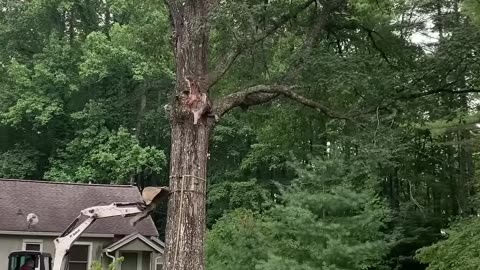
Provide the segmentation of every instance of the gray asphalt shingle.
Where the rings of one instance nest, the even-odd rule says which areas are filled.
[[[116,202],[135,202],[143,200],[137,186],[103,185],[78,184],[55,182],[0,179],[0,231],[12,231],[61,232],[79,215],[81,210],[92,206],[107,205]],[[134,227],[129,224],[128,218],[117,217],[98,220],[84,233],[126,235],[136,232],[148,236],[158,236],[155,225],[150,217],[143,220]],[[39,223],[28,230],[26,217],[30,213],[35,213],[39,218]]]

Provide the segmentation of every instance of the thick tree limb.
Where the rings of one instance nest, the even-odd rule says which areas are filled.
[[[226,73],[231,67],[238,57],[245,51],[275,33],[276,31],[298,15],[300,13],[306,9],[312,4],[315,3],[315,0],[308,0],[302,5],[298,7],[290,13],[284,15],[277,21],[272,24],[270,28],[258,35],[248,42],[244,44],[239,45],[235,50],[230,53],[228,53],[220,60],[218,65],[210,73],[208,77],[209,87],[211,87],[217,83]]]
[[[354,121],[352,117],[373,112],[375,110],[366,110],[362,112],[358,112],[347,115],[337,112],[323,104],[305,97],[295,92],[295,89],[300,88],[297,86],[273,85],[256,85],[229,95],[217,100],[213,106],[212,113],[220,117],[236,107],[245,108],[256,105],[264,104],[271,101],[280,96],[283,96],[303,105],[314,109],[330,118],[349,120]],[[411,93],[407,95],[398,96],[385,106],[376,106],[375,111],[380,108],[387,109],[396,101],[401,100],[419,98],[440,93],[455,94],[480,93],[480,89],[470,89],[458,90],[456,91],[443,88],[439,88],[430,91],[418,93]]]
[[[293,91],[299,86],[271,85],[257,85],[227,96],[215,102],[212,112],[219,116],[223,115],[234,108],[262,104],[270,101],[280,95],[288,98],[306,106],[314,109],[331,118],[351,120],[348,116],[336,112],[325,105],[307,98]]]

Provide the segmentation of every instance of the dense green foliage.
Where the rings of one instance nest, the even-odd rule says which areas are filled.
[[[257,84],[296,84],[298,93],[337,112],[329,115],[280,96],[261,106],[234,110],[221,118],[211,136],[208,190],[208,265],[210,269],[427,269],[476,269],[478,196],[478,148],[480,73],[480,4],[475,0],[359,0],[224,1],[211,13],[210,64],[212,69],[235,48],[244,48],[225,76],[209,90],[214,99]],[[106,183],[135,183],[140,186],[167,184],[170,142],[168,105],[175,81],[169,16],[163,1],[99,0],[44,0],[16,1],[0,0],[0,177]],[[439,231],[448,227],[453,219],[458,219],[444,241]],[[156,218],[161,228],[165,217],[161,210]]]
[[[247,210],[236,210],[224,216],[213,226],[208,239],[208,269],[333,269],[364,269],[379,265],[383,256],[388,252],[389,240],[384,232],[389,215],[382,202],[369,192],[358,190],[349,181],[347,172],[343,171],[345,167],[337,167],[337,162],[317,162],[311,164],[310,169],[299,171],[300,177],[284,190],[279,198],[280,202],[261,215]]]
[[[448,239],[439,242],[431,246],[420,249],[418,256],[422,262],[429,263],[429,270],[452,269],[466,270],[471,269],[478,269],[479,262],[478,249],[478,241],[480,240],[479,227],[479,221],[477,217],[466,219],[455,223],[446,232]]]
[[[165,149],[168,144],[168,136],[162,132],[167,122],[162,106],[157,103],[166,100],[166,93],[156,89],[170,86],[173,76],[168,62],[171,54],[166,39],[168,26],[163,5],[148,3],[132,8],[133,3],[119,1],[108,3],[89,1],[35,1],[28,3],[2,1],[0,67],[1,102],[2,142],[3,156],[13,162],[6,160],[1,173],[3,177],[21,177],[79,181],[116,182],[124,183],[136,175],[157,175],[165,171],[166,164]],[[27,157],[27,161],[21,167],[17,163]],[[108,16],[102,19],[101,14]]]

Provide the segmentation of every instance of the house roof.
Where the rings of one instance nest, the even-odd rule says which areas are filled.
[[[134,202],[141,201],[142,197],[137,187],[125,185],[104,185],[69,183],[40,181],[17,180],[0,179],[0,231],[39,232],[53,232],[58,233],[63,232],[74,219],[79,215],[81,210],[95,206],[106,205],[116,202]],[[158,233],[152,219],[148,217],[140,222],[134,227],[130,225],[128,218],[118,217],[97,220],[85,233],[95,235],[128,235],[137,232],[149,236],[157,236]],[[38,225],[27,227],[27,216],[30,212],[37,215],[39,219]]]
[[[124,246],[133,241],[138,239],[139,240],[151,248],[159,253],[163,254],[164,252],[163,247],[159,245],[159,243],[155,241],[150,240],[147,238],[137,233],[133,233],[129,235],[128,235],[104,249],[104,251],[108,252],[112,252]]]

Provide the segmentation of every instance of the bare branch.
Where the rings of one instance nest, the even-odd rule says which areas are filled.
[[[417,93],[413,93],[405,95],[401,98],[406,99],[411,99],[423,97],[427,96],[441,93],[452,94],[459,94],[476,93],[480,93],[480,89],[471,89],[457,90],[457,91],[449,89],[441,88],[437,89],[436,89],[429,91]]]
[[[362,115],[366,115],[372,113],[374,113],[377,108],[381,110],[390,111],[395,111],[395,105],[398,101],[402,101],[407,102],[411,100],[428,96],[443,93],[445,94],[456,95],[472,93],[480,93],[480,89],[473,89],[453,90],[445,88],[451,84],[448,84],[443,87],[435,89],[429,91],[412,93],[406,93],[394,96],[386,102],[381,101],[375,106],[365,110],[356,113],[351,115],[356,117]]]
[[[274,33],[280,28],[292,19],[294,18],[300,13],[306,9],[317,0],[308,0],[302,5],[298,7],[291,12],[280,17],[279,21],[274,22],[272,26],[267,30],[265,32],[258,36],[254,39],[254,43],[257,43],[263,40]]]
[[[235,50],[229,54],[225,55],[219,62],[216,66],[216,68],[209,73],[208,78],[209,87],[211,87],[215,85],[226,73],[231,67],[237,58],[245,51],[246,47],[240,47]]]
[[[302,5],[298,7],[294,10],[288,14],[284,14],[279,20],[274,22],[270,28],[255,37],[251,40],[244,44],[239,45],[235,50],[230,53],[227,53],[219,63],[214,70],[212,70],[208,77],[209,87],[211,87],[217,83],[226,73],[231,67],[236,60],[244,51],[262,41],[276,32],[276,31],[298,15],[300,13],[309,7],[313,3],[315,3],[315,0],[308,0]]]
[[[265,103],[270,101],[280,95],[288,98],[306,106],[314,109],[331,118],[351,120],[348,116],[339,113],[320,103],[307,98],[295,92],[294,89],[300,87],[296,86],[274,85],[257,85],[235,93],[234,93],[223,98],[216,102],[213,108],[213,113],[219,116],[223,115],[229,111],[236,107],[246,107]]]
[[[371,29],[365,27],[361,25],[360,26],[363,30],[367,32],[367,35],[373,46],[375,50],[377,50],[380,54],[383,59],[391,66],[393,66],[386,53],[385,52],[377,43],[374,36],[372,35],[375,34],[379,36],[379,37],[383,39],[383,37],[375,31]]]

